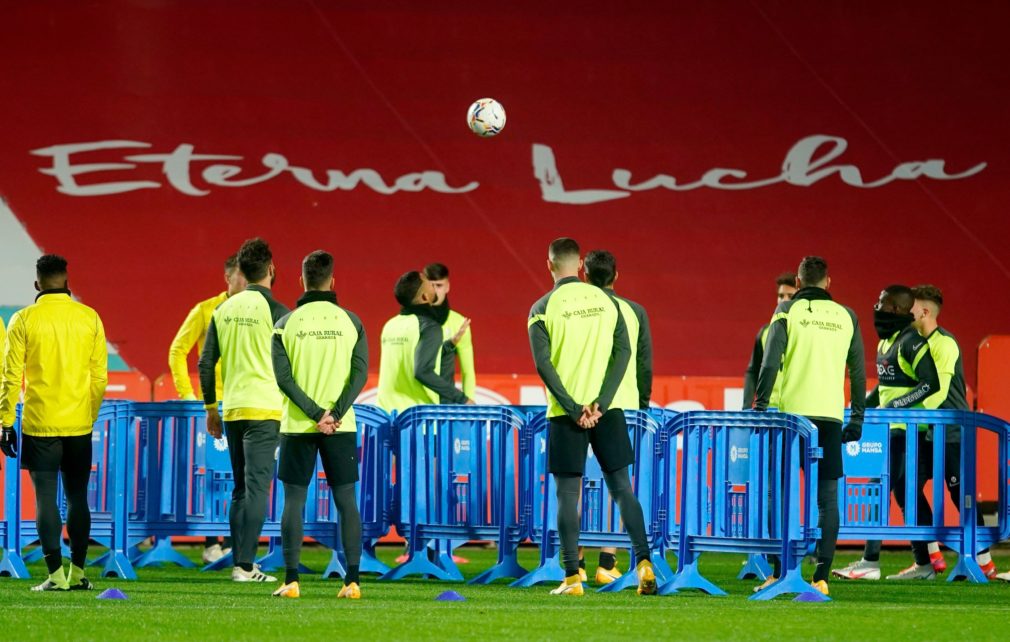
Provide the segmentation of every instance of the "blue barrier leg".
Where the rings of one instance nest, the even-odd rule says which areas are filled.
[[[234,561],[233,552],[229,551],[216,561],[206,565],[200,571],[216,571],[228,569],[234,566]]]
[[[757,579],[763,581],[772,575],[772,570],[764,555],[756,554],[749,554],[746,562],[737,577],[738,580],[751,579]]]
[[[128,549],[126,555],[132,565],[145,554],[140,549],[138,544],[135,544]],[[103,566],[107,563],[111,554],[111,550],[94,559],[86,563],[89,566]],[[68,557],[69,553],[63,556]]]
[[[28,579],[30,576],[25,563],[21,556],[16,553],[12,547],[4,552],[3,558],[0,562],[0,576],[18,579]]]
[[[267,553],[258,560],[257,563],[262,571],[273,571],[286,568],[283,556],[283,550],[280,537],[270,537],[268,549]],[[307,567],[303,564],[299,563],[298,570],[300,574],[314,574],[315,572]]]
[[[101,575],[106,578],[111,577],[134,580],[138,577],[127,555],[123,551],[110,550]]]
[[[332,550],[330,561],[324,571],[322,576],[324,579],[343,578],[346,574],[346,566],[344,556],[336,550]]]
[[[170,538],[166,537],[160,537],[155,539],[155,545],[136,560],[135,565],[139,568],[167,563],[175,564],[183,568],[195,568],[195,564],[176,550],[172,548]]]
[[[386,574],[391,569],[379,560],[375,552],[375,545],[371,542],[364,542],[362,546],[362,551],[360,563],[360,573]]]
[[[660,586],[659,595],[669,595],[684,589],[693,589],[702,591],[710,595],[723,596],[727,593],[701,575],[697,567],[697,556],[691,562],[684,564],[671,580]]]
[[[519,588],[527,588],[545,582],[562,582],[565,578],[565,573],[560,561],[560,556],[558,552],[554,552],[553,556],[545,560],[543,558],[539,566],[510,584],[510,587]]]
[[[384,581],[398,580],[411,575],[430,575],[441,580],[450,580],[455,579],[444,570],[428,559],[427,547],[422,546],[420,550],[411,550],[407,561],[395,567],[377,579]]]
[[[453,550],[451,540],[437,540],[435,546],[436,564],[445,571],[445,572],[453,581],[463,581],[464,577],[453,559]]]
[[[816,602],[825,602],[830,601],[829,597],[822,594],[803,579],[800,569],[797,567],[791,570],[786,571],[783,577],[771,585],[751,596],[749,600],[764,601],[773,599],[784,594],[797,594],[797,600]]]
[[[526,569],[519,565],[517,557],[517,546],[506,536],[505,541],[498,542],[498,560],[496,564],[471,580],[469,584],[488,584],[501,578],[520,578],[527,574]]]
[[[965,580],[976,583],[988,583],[988,579],[985,574],[981,569],[976,559],[972,556],[959,554],[957,563],[954,568],[950,571],[947,581],[949,582]]]
[[[638,566],[632,554],[631,563],[631,567],[618,579],[597,589],[597,592],[602,593],[618,592],[630,588],[637,588],[638,584],[637,574],[633,570]],[[662,551],[652,550],[650,556],[658,584],[663,584],[672,580],[675,574],[666,561]]]

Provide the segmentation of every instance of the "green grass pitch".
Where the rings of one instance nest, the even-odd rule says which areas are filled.
[[[618,595],[588,593],[579,599],[548,596],[553,584],[526,589],[509,589],[505,582],[487,587],[414,579],[383,583],[364,577],[362,601],[335,600],[340,580],[321,580],[318,575],[303,576],[301,600],[270,598],[274,585],[232,584],[228,572],[206,573],[173,567],[141,569],[135,582],[93,577],[98,590],[90,593],[34,594],[27,590],[44,575],[41,565],[32,565],[32,581],[0,578],[0,640],[22,640],[292,640],[462,640],[495,639],[527,640],[684,639],[757,640],[803,639],[824,640],[1005,640],[1010,633],[1010,584],[975,585],[942,581],[909,583],[833,581],[831,604],[794,603],[783,598],[769,604],[747,601],[755,582],[735,580],[744,556],[706,554],[700,563],[704,574],[730,594],[722,598],[690,592],[667,597],[640,597],[630,590]],[[464,548],[458,552],[471,560],[460,568],[469,577],[494,563],[495,550]],[[895,572],[910,562],[910,552],[885,552],[883,571]],[[322,569],[328,560],[328,551],[307,546],[302,561],[311,568]],[[97,592],[114,586],[129,595],[126,601],[98,601]],[[451,588],[466,596],[466,602],[436,602],[436,595]],[[528,568],[534,567],[538,551],[525,547],[519,560]],[[857,557],[856,550],[839,551],[836,567]],[[1001,571],[1010,566],[1010,555],[1004,550],[995,554]],[[389,564],[398,552],[396,547],[384,547],[379,554]],[[592,578],[596,554],[594,549],[587,557]],[[181,547],[195,561],[200,549]],[[626,569],[627,557],[621,556],[619,565]]]

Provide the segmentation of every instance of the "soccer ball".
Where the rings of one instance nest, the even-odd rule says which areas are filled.
[[[474,102],[469,108],[467,114],[467,125],[473,133],[481,137],[489,137],[494,136],[501,132],[506,122],[506,115],[503,106],[497,101],[491,98],[483,98]]]

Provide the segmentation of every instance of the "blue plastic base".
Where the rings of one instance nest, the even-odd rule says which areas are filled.
[[[436,558],[436,564],[441,568],[442,568],[452,581],[463,581],[464,577],[454,561],[451,548],[446,552],[439,552]]]
[[[23,559],[25,563],[29,564],[42,561],[43,557],[43,552],[41,546],[34,547],[34,549],[27,553],[23,554]],[[71,554],[70,549],[67,543],[61,539],[61,555],[65,558],[69,558]]]
[[[138,577],[127,555],[123,552],[110,550],[102,572],[102,577],[112,577],[129,580],[134,580]]]
[[[0,576],[11,577],[15,579],[26,579],[30,577],[24,560],[11,550],[7,550],[4,554],[3,558],[0,562]]]
[[[470,584],[488,584],[497,580],[505,578],[519,578],[524,576],[529,572],[518,564],[515,550],[514,550],[502,556],[496,564],[469,581]]]
[[[184,568],[193,568],[197,565],[172,548],[171,542],[169,538],[158,538],[152,548],[135,560],[134,565],[139,568],[167,563],[175,564]]]
[[[658,592],[661,595],[675,594],[681,590],[699,590],[713,596],[723,596],[727,593],[701,575],[697,567],[697,559],[687,564],[683,565],[671,580],[661,585]]]
[[[279,540],[275,543],[273,538],[271,538],[271,543],[267,553],[256,561],[262,571],[274,571],[286,568],[283,556],[283,549],[279,544]],[[299,562],[298,570],[300,574],[316,574],[313,570],[300,563]]]
[[[384,581],[398,580],[411,575],[429,575],[441,580],[449,581],[453,579],[446,571],[427,559],[427,548],[423,548],[419,551],[412,551],[407,561],[395,567],[377,579]]]
[[[751,596],[750,600],[762,601],[771,600],[784,594],[794,594],[803,599],[797,601],[822,602],[830,601],[829,597],[819,592],[803,579],[801,571],[797,567],[786,572],[784,576],[774,583]]]
[[[638,584],[637,575],[634,571],[634,567],[626,572],[617,580],[598,589],[597,592],[604,593],[617,592],[631,588],[637,588]],[[653,569],[659,584],[665,583],[673,579],[674,574],[665,559],[664,554],[660,551],[652,551],[650,557],[653,564]]]
[[[565,573],[563,568],[560,563],[559,557],[556,553],[554,556],[540,564],[537,568],[522,576],[509,585],[515,588],[525,588],[546,582],[562,582],[565,578]]]
[[[755,579],[765,581],[772,573],[772,569],[764,555],[756,554],[750,554],[737,577],[738,580]]]
[[[216,561],[202,567],[201,571],[218,571],[232,568],[234,565],[234,560],[233,553],[230,551]]]
[[[390,572],[390,567],[380,561],[375,554],[374,550],[374,546],[364,546],[361,554],[359,573],[368,573],[381,575]]]
[[[974,557],[967,557],[963,555],[959,555],[957,564],[950,572],[947,581],[949,582],[965,580],[976,583],[988,583],[989,581],[982,570]]]

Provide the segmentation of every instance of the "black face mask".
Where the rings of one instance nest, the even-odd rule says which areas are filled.
[[[874,309],[874,325],[880,339],[884,340],[890,338],[896,333],[908,327],[914,321],[914,316],[910,313],[902,314],[883,311]]]

